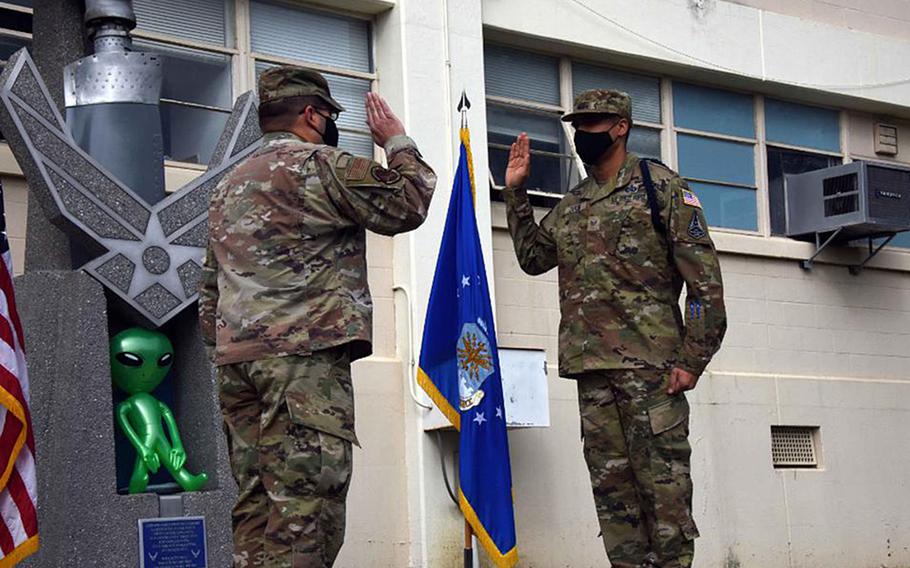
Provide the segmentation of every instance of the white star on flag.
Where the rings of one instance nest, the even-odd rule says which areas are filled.
[[[466,287],[470,286],[470,278],[468,275],[464,275],[463,274],[461,283],[463,288]]]
[[[496,407],[496,417],[499,418],[503,418],[502,409],[501,407]]]
[[[476,423],[481,427],[482,423],[486,421],[486,419],[483,412],[478,412],[475,416],[473,420]]]

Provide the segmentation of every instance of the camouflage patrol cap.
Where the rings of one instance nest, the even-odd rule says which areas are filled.
[[[318,72],[295,66],[285,65],[267,69],[260,75],[258,89],[260,103],[262,104],[296,96],[316,96],[323,100],[334,110],[341,112],[345,110],[336,100],[331,97],[329,86],[325,78]]]
[[[578,94],[575,98],[573,111],[563,116],[562,121],[570,122],[587,115],[610,114],[617,115],[630,121],[632,120],[632,104],[631,97],[625,92],[603,89],[591,89]]]

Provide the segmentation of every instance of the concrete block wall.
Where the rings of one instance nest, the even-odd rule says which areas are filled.
[[[845,567],[910,565],[910,495],[904,490],[910,453],[904,428],[910,413],[910,274],[874,269],[852,277],[844,266],[819,265],[807,273],[794,261],[722,253],[721,259],[728,305],[729,329],[725,343],[690,399],[692,406],[693,477],[696,487],[694,510],[703,535],[697,545],[697,566]],[[598,530],[579,438],[579,421],[575,384],[558,377],[555,367],[558,312],[556,270],[532,279],[519,268],[498,206],[494,206],[494,248],[499,346],[546,349],[550,371],[551,429],[514,432],[510,434],[520,542],[530,565],[603,566],[603,550],[595,537]],[[822,465],[818,471],[775,470],[771,458],[771,425],[820,426]]]

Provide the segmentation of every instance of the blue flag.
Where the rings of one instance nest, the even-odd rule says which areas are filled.
[[[460,433],[460,505],[465,517],[497,567],[510,568],[518,562],[513,508],[511,474],[505,412],[493,314],[474,208],[474,193],[468,132],[462,129],[460,155],[427,312],[417,381]]]

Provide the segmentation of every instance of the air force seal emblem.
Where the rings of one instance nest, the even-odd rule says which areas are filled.
[[[484,393],[481,387],[485,381],[494,371],[493,355],[486,335],[478,323],[466,323],[463,327],[457,346],[460,410],[464,411],[477,406],[483,399]]]

